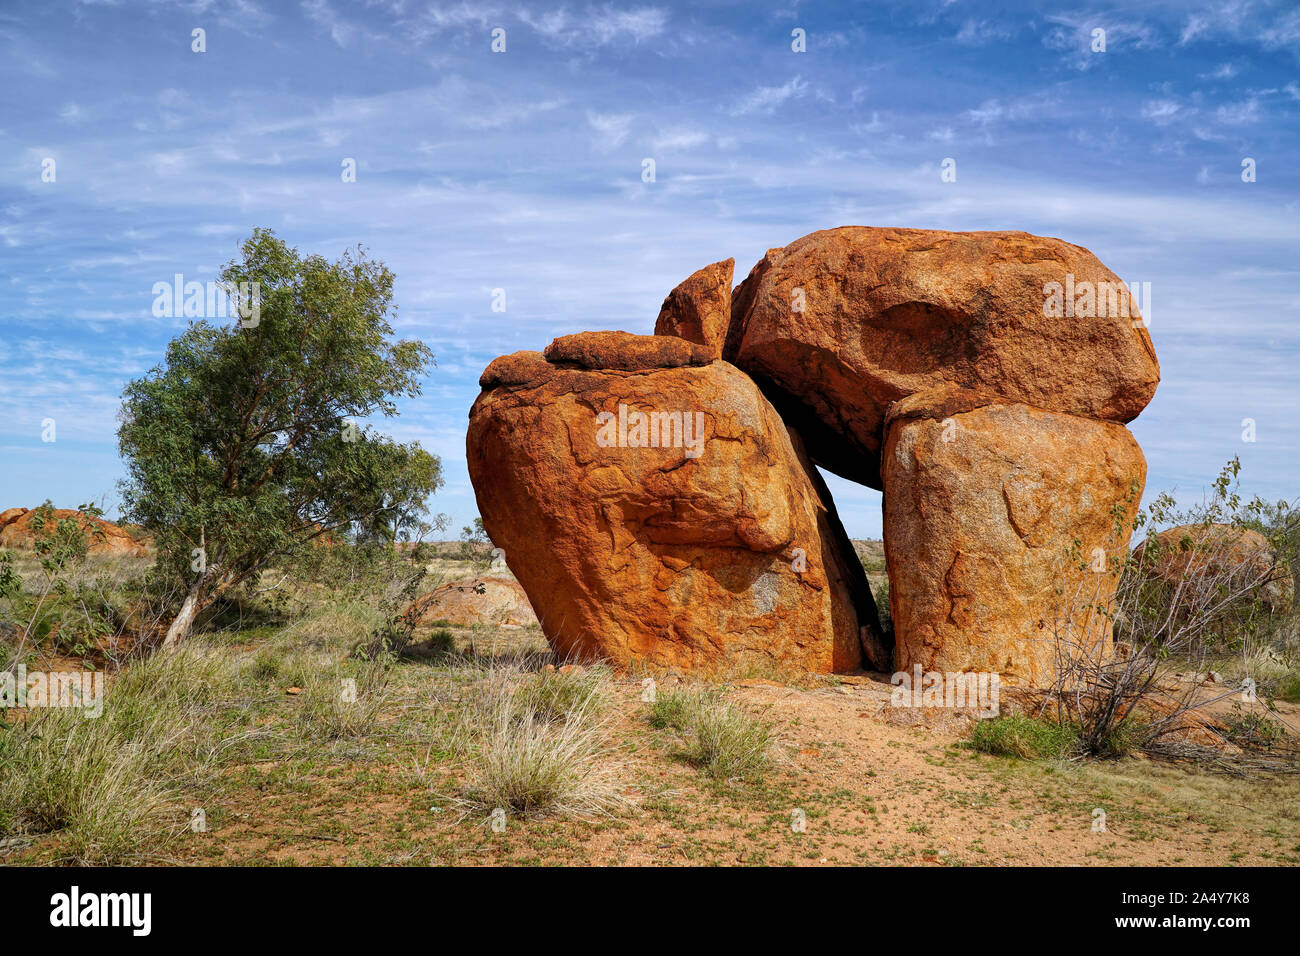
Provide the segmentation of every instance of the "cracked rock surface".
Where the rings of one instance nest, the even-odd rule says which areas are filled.
[[[1090,290],[1093,313],[1110,311],[1109,293],[1118,293],[1122,281],[1088,250],[1060,240],[1016,232],[967,232],[848,226],[813,233],[766,254],[732,295],[732,320],[722,356],[755,378],[806,440],[814,462],[844,477],[881,490],[879,459],[888,405],[912,394],[944,385],[983,389],[1035,407],[1103,421],[1129,422],[1150,402],[1159,380],[1159,368],[1149,334],[1128,300],[1125,315],[1086,315]],[[1069,315],[1048,315],[1044,287],[1053,281],[1072,292]]]
[[[1111,632],[1094,610],[1114,593],[1115,575],[1091,571],[1127,554],[1128,528],[1140,502],[1147,466],[1126,425],[1152,400],[1161,372],[1136,299],[1119,278],[1082,246],[1020,232],[966,232],[848,226],[816,232],[768,252],[732,290],[734,260],[718,261],[692,274],[665,298],[652,337],[597,331],[560,337],[544,351],[501,356],[484,371],[467,438],[469,467],[485,526],[527,592],[551,644],[561,655],[692,668],[730,665],[751,657],[814,671],[891,670],[994,671],[1011,683],[1044,684],[1052,679],[1060,633],[1104,652]],[[882,492],[893,635],[883,635],[866,578],[815,465]]]
[[[469,470],[485,528],[527,593],[551,645],[562,657],[696,669],[770,662],[816,672],[851,671],[861,667],[865,648],[888,666],[866,580],[796,434],[792,434],[749,377],[728,363],[711,358],[708,347],[673,337],[597,332],[562,337],[541,353],[519,352],[495,360],[481,376],[482,392],[471,410],[467,444]]]
[[[945,389],[913,396],[889,409],[882,469],[885,483],[884,527],[898,670],[999,672],[1007,682],[1041,686],[1052,678],[1057,635],[1069,626],[1093,648],[1110,640],[1110,627],[1091,610],[1114,595],[1116,576],[1095,571],[1127,554],[1129,533],[1115,533],[1117,515],[1130,525],[1139,503],[1146,473],[1145,457],[1125,426],[1048,411],[967,390]]]

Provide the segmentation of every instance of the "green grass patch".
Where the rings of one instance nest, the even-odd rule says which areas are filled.
[[[646,717],[652,727],[674,731],[681,739],[680,756],[719,783],[734,782],[755,783],[762,779],[770,765],[769,752],[773,741],[770,725],[749,715],[737,707],[721,699],[719,693],[699,690],[678,690],[657,696]]]
[[[977,721],[972,728],[970,746],[977,751],[991,755],[1025,759],[1060,758],[1069,755],[1078,744],[1078,732],[1073,726],[1017,715]]]

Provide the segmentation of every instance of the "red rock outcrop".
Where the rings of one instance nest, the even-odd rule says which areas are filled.
[[[459,626],[528,627],[537,623],[537,619],[523,589],[515,579],[499,575],[486,575],[443,584],[415,600],[403,613],[417,625],[427,625],[442,621]]]
[[[1290,570],[1264,535],[1254,530],[1216,523],[1205,525],[1183,525],[1163,530],[1142,541],[1134,550],[1134,557],[1154,577],[1172,585],[1191,577],[1210,586],[1224,585],[1236,590],[1242,588],[1253,589],[1268,608],[1274,611],[1290,609],[1294,598],[1294,584]]]
[[[687,668],[721,668],[756,660],[821,672],[857,669],[865,643],[877,657],[885,657],[861,568],[840,551],[838,521],[823,498],[800,445],[750,379],[727,362],[713,360],[707,347],[674,337],[587,332],[555,340],[545,353],[519,352],[494,360],[480,379],[482,390],[470,413],[467,446],[469,470],[485,528],[527,593],[552,648],[562,657]]]
[[[1014,684],[1050,681],[1058,629],[1084,634],[1104,649],[1111,633],[1094,609],[1114,592],[1115,575],[1084,570],[1096,552],[1106,561],[1127,555],[1127,535],[1115,533],[1116,515],[1132,520],[1145,479],[1145,460],[1125,426],[1151,399],[1160,377],[1152,342],[1126,285],[1084,248],[1024,233],[844,227],[811,234],[767,253],[737,288],[729,289],[735,261],[714,262],[682,282],[664,301],[652,337],[600,332],[560,337],[545,350],[500,357],[484,373],[467,437],[470,471],[486,527],[529,595],[552,645],[561,655],[704,668],[752,656],[817,671],[854,669],[862,661],[880,669],[998,672]],[[885,540],[897,648],[881,640],[867,584],[813,462],[885,493]]]
[[[1128,554],[1128,532],[1116,536],[1113,508],[1123,508],[1125,526],[1131,525],[1145,481],[1145,459],[1125,426],[1048,411],[967,390],[940,389],[898,401],[888,412],[882,470],[884,481],[884,534],[898,670],[999,672],[1008,683],[1042,684],[1051,680],[1058,633],[1064,648],[1082,633],[1092,645],[1110,641],[1110,627],[1090,609],[1113,596],[1117,576],[1095,571]]]
[[[89,553],[119,556],[144,557],[150,553],[147,542],[136,538],[127,530],[111,522],[101,519],[91,519],[88,523],[75,509],[52,509],[49,514],[49,529],[62,520],[73,519],[84,529],[89,539]],[[11,508],[0,513],[0,548],[31,550],[38,538],[32,524],[36,509]]]
[[[1041,409],[1110,422],[1130,422],[1150,401],[1160,377],[1152,342],[1122,282],[1087,250],[1060,240],[1015,232],[957,232],[849,226],[814,233],[766,254],[732,296],[732,317],[723,356],[753,376],[805,439],[814,461],[845,477],[880,489],[879,459],[885,413],[891,402],[944,384],[980,389]]]

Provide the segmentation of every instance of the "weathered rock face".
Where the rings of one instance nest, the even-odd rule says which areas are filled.
[[[1111,599],[1116,576],[1090,570],[1099,547],[1104,568],[1112,557],[1127,555],[1128,533],[1116,538],[1112,508],[1122,507],[1126,528],[1137,510],[1145,480],[1145,459],[1125,426],[1052,412],[965,390],[941,389],[902,400],[888,412],[882,470],[884,481],[884,532],[898,670],[909,671],[917,663],[926,671],[994,671],[1011,683],[1045,684],[1052,678],[1056,633],[1068,625],[1106,643],[1110,628],[1082,608]],[[1074,557],[1066,557],[1076,539],[1081,545]]]
[[[470,471],[485,526],[531,599],[552,646],[562,655],[697,669],[754,657],[811,670],[883,669],[999,672],[1010,683],[1050,682],[1061,629],[1105,649],[1111,631],[1094,609],[1113,595],[1115,574],[1087,569],[1127,555],[1127,536],[1114,529],[1131,524],[1145,479],[1144,456],[1125,427],[1150,401],[1160,378],[1153,346],[1126,286],[1085,248],[1020,232],[957,233],[889,228],[846,227],[815,233],[768,252],[733,292],[733,259],[702,268],[668,294],[651,337],[612,332],[564,336],[541,353],[521,352],[494,360],[482,377],[467,436]],[[814,464],[885,492],[885,538],[896,648],[881,640],[867,582]]]
[[[734,258],[711,264],[698,271],[672,290],[664,301],[656,321],[654,332],[655,336],[673,336],[707,346],[713,357],[720,357],[730,322]]]
[[[544,355],[523,351],[495,360],[479,379],[483,390],[471,410],[467,442],[469,468],[484,526],[527,593],[553,648],[564,657],[687,668],[718,667],[755,659],[816,671],[853,670],[862,660],[860,625],[868,628],[867,645],[882,656],[873,609],[859,565],[843,557],[837,543],[838,522],[821,497],[798,443],[750,379],[728,363],[712,360],[708,347],[665,336],[587,333],[555,340]]]
[[[731,324],[722,356],[756,378],[788,423],[800,429],[814,461],[847,478],[881,489],[879,459],[885,414],[891,402],[945,384],[984,390],[1037,408],[1110,422],[1130,422],[1149,403],[1160,377],[1154,349],[1121,281],[1086,249],[1061,241],[1017,232],[953,232],[849,226],[813,233],[783,248],[770,250],[733,294]]]
[[[427,625],[442,621],[459,626],[527,627],[537,623],[537,619],[522,587],[512,578],[499,575],[487,575],[447,583],[418,598],[407,609],[404,615],[418,625]]]
[[[102,519],[93,519],[86,532],[90,541],[89,553],[131,557],[146,557],[149,553],[147,542],[135,538],[124,528]],[[31,550],[38,538],[32,526],[35,509],[12,508],[0,513],[0,548]],[[50,527],[65,519],[74,519],[80,526],[86,523],[75,509],[52,509],[49,517]]]
[[[1222,524],[1176,526],[1157,533],[1141,542],[1134,551],[1134,556],[1157,579],[1173,584],[1189,577],[1206,583],[1253,589],[1270,610],[1279,611],[1291,608],[1294,597],[1294,583],[1289,569],[1263,535],[1256,531]]]

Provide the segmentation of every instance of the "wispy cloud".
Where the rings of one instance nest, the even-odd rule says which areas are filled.
[[[628,138],[632,122],[634,118],[632,114],[603,114],[588,110],[586,116],[588,126],[595,132],[598,144],[603,149],[612,149],[622,145]]]
[[[602,46],[623,42],[638,44],[662,35],[668,22],[668,13],[665,9],[651,6],[620,9],[611,5],[588,7],[585,12],[571,14],[565,7],[539,14],[521,8],[517,13],[518,17],[545,39],[557,44],[570,47],[595,45]]]
[[[784,84],[777,86],[760,86],[744,96],[732,109],[732,115],[738,116],[761,115],[769,115],[789,101],[803,96],[808,91],[808,83],[800,76],[796,75]]]
[[[1011,31],[1008,27],[992,23],[986,20],[976,19],[966,19],[955,36],[956,42],[966,45],[978,46],[1006,39],[1011,36]]]
[[[1195,112],[1194,108],[1189,108],[1173,99],[1154,99],[1144,102],[1139,113],[1143,119],[1149,120],[1159,125],[1166,125],[1191,114]]]

